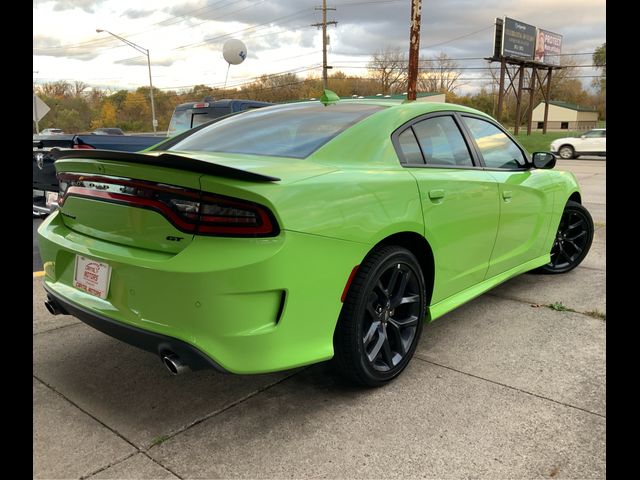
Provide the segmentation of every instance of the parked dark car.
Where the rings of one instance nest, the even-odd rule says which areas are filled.
[[[120,128],[112,127],[101,127],[103,128],[98,128],[94,130],[91,133],[98,135],[125,135],[125,134]]]

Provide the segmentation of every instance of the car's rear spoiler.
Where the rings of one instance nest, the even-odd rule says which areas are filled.
[[[54,148],[48,153],[53,160],[73,158],[90,160],[94,159],[116,161],[166,167],[223,177],[255,182],[269,182],[280,181],[280,178],[256,173],[192,158],[171,153],[164,153],[157,155],[109,150],[92,149],[64,150]]]

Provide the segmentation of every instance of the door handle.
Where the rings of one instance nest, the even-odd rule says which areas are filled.
[[[512,191],[503,191],[502,194],[503,199],[506,201],[508,201],[512,199]]]
[[[429,191],[429,197],[431,200],[435,200],[444,198],[446,192],[442,189],[434,189]]]

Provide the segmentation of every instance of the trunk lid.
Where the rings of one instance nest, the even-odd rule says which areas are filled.
[[[182,207],[192,200],[199,201],[198,195],[203,191],[202,178],[215,178],[214,186],[207,180],[204,187],[205,192],[253,200],[254,196],[249,191],[258,183],[276,185],[285,182],[292,182],[336,170],[307,161],[285,158],[260,157],[255,159],[246,156],[229,154],[222,155],[187,152],[160,152],[136,153],[93,150],[60,152],[55,167],[61,179],[61,188],[66,183],[75,187],[64,200],[60,208],[63,221],[69,228],[85,235],[123,245],[177,254],[188,246],[195,236],[192,232],[186,231],[175,216],[162,205],[155,205],[143,198],[145,203],[123,204],[123,196],[131,193],[129,189],[132,181],[135,187],[161,189],[160,195],[183,198]],[[225,189],[224,185],[233,185],[233,196]]]

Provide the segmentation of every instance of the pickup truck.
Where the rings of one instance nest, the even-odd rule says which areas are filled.
[[[113,129],[101,129],[92,134],[66,135],[34,135],[33,140],[33,216],[44,216],[57,206],[58,184],[54,166],[55,156],[50,153],[52,149],[98,149],[133,152],[144,150],[167,139],[159,135],[123,135],[107,131]],[[172,137],[227,115],[247,110],[273,105],[272,103],[241,99],[224,99],[215,101],[206,97],[203,102],[187,102],[177,106],[170,121],[167,136]]]
[[[251,109],[260,108],[272,105],[274,103],[242,99],[223,99],[214,101],[207,97],[201,102],[189,102],[178,105],[175,109],[169,124],[167,135],[172,136],[203,124],[212,120],[229,114]]]
[[[101,149],[133,152],[145,149],[162,141],[165,137],[153,135],[115,135],[93,134],[80,134],[74,135],[57,134],[53,135],[33,135],[33,159],[32,163],[33,175],[33,216],[40,216],[48,214],[57,201],[58,183],[55,175],[54,160],[50,155],[51,149]]]

